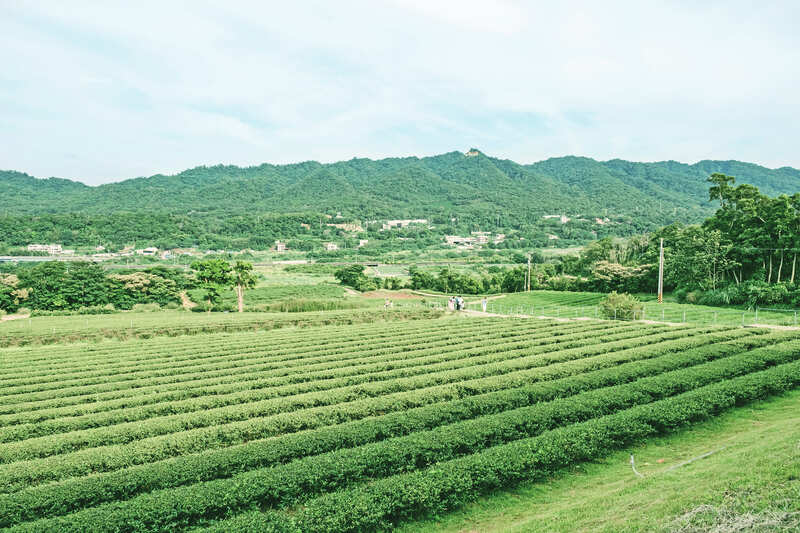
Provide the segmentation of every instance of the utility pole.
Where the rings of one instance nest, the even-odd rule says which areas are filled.
[[[664,263],[664,253],[663,238],[661,238],[660,241],[659,267],[658,282],[658,302],[659,304],[663,303],[663,285]]]

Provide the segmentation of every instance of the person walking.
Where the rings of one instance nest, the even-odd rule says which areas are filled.
[[[486,297],[483,297],[481,301],[482,311],[485,313],[487,311],[487,307],[488,301]]]
[[[455,302],[454,297],[451,296],[448,301],[448,309],[449,311],[453,311],[455,306]]]

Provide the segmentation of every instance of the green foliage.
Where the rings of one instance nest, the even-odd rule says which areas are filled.
[[[197,285],[205,291],[209,312],[213,305],[220,301],[222,291],[231,286],[234,281],[231,265],[226,261],[222,259],[207,259],[209,260],[196,261],[192,263],[191,268],[195,271],[195,275],[197,280]]]
[[[620,294],[615,291],[611,291],[600,303],[600,307],[604,315],[608,318],[629,320],[637,316],[641,319],[642,306],[641,302],[635,297],[629,294],[625,293]]]
[[[369,291],[379,288],[378,281],[371,279],[364,273],[365,269],[365,265],[356,264],[337,269],[334,273],[334,277],[343,284],[360,291]]]
[[[27,300],[29,293],[28,289],[19,286],[19,278],[13,274],[6,274],[0,273],[0,311],[7,312],[15,312],[25,300]]]
[[[583,243],[602,237],[639,234],[676,221],[696,223],[713,212],[703,182],[712,172],[732,173],[768,194],[795,194],[800,171],[788,168],[773,170],[740,162],[704,161],[691,166],[673,162],[637,163],[618,160],[602,162],[576,157],[554,158],[527,166],[479,154],[471,158],[456,152],[431,157],[373,160],[359,159],[329,164],[311,162],[289,165],[263,165],[245,168],[230,166],[197,167],[172,176],[159,175],[95,187],[60,179],[37,179],[19,172],[0,171],[0,210],[0,246],[18,248],[34,242],[57,242],[69,246],[95,246],[100,243],[111,249],[138,242],[165,248],[196,246],[208,249],[269,249],[277,239],[288,241],[291,250],[319,250],[323,240],[347,241],[344,233],[326,226],[327,216],[340,212],[347,221],[425,217],[431,220],[434,229],[380,232],[378,227],[365,229],[371,245],[357,253],[368,254],[372,246],[385,249],[408,249],[441,244],[443,235],[482,230],[516,233],[526,241],[508,239],[493,248],[524,248],[552,246],[547,234],[558,234],[560,243]],[[565,213],[574,218],[567,225],[542,216]],[[595,224],[593,219],[609,216],[609,223]],[[349,257],[355,250],[336,252]],[[413,242],[396,240],[399,235]]]

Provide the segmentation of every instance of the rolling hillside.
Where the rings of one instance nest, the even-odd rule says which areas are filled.
[[[709,211],[705,178],[712,172],[720,171],[757,186],[768,195],[800,191],[800,171],[792,168],[771,169],[736,161],[702,161],[692,166],[675,162],[639,163],[617,160],[601,162],[581,157],[561,157],[525,165],[480,154],[472,157],[456,152],[423,158],[357,159],[329,164],[310,162],[288,165],[263,165],[245,168],[233,166],[196,167],[172,176],[158,175],[93,187],[59,178],[38,179],[16,171],[0,171],[0,184],[5,192],[0,198],[0,209],[7,214],[81,213],[112,213],[122,211],[141,211],[181,213],[196,211],[219,211],[231,213],[272,212],[341,212],[349,217],[423,215],[433,212],[501,213],[526,217],[551,213],[632,215],[647,210],[661,222],[696,219]]]

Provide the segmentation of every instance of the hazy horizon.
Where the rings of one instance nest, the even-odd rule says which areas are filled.
[[[756,6],[744,1],[638,3],[628,0],[605,5],[584,1],[545,6],[519,2],[388,0],[381,2],[215,3],[1,3],[0,25],[6,44],[0,51],[0,166],[41,177],[57,176],[93,185],[217,164],[252,166],[267,161],[277,164],[314,160],[326,163],[364,157],[375,159],[444,153],[476,146],[494,157],[529,162],[576,154],[598,160],[665,161],[740,160],[771,168],[800,167],[800,100],[796,95],[800,72],[800,38],[794,27],[800,4],[787,1]]]

